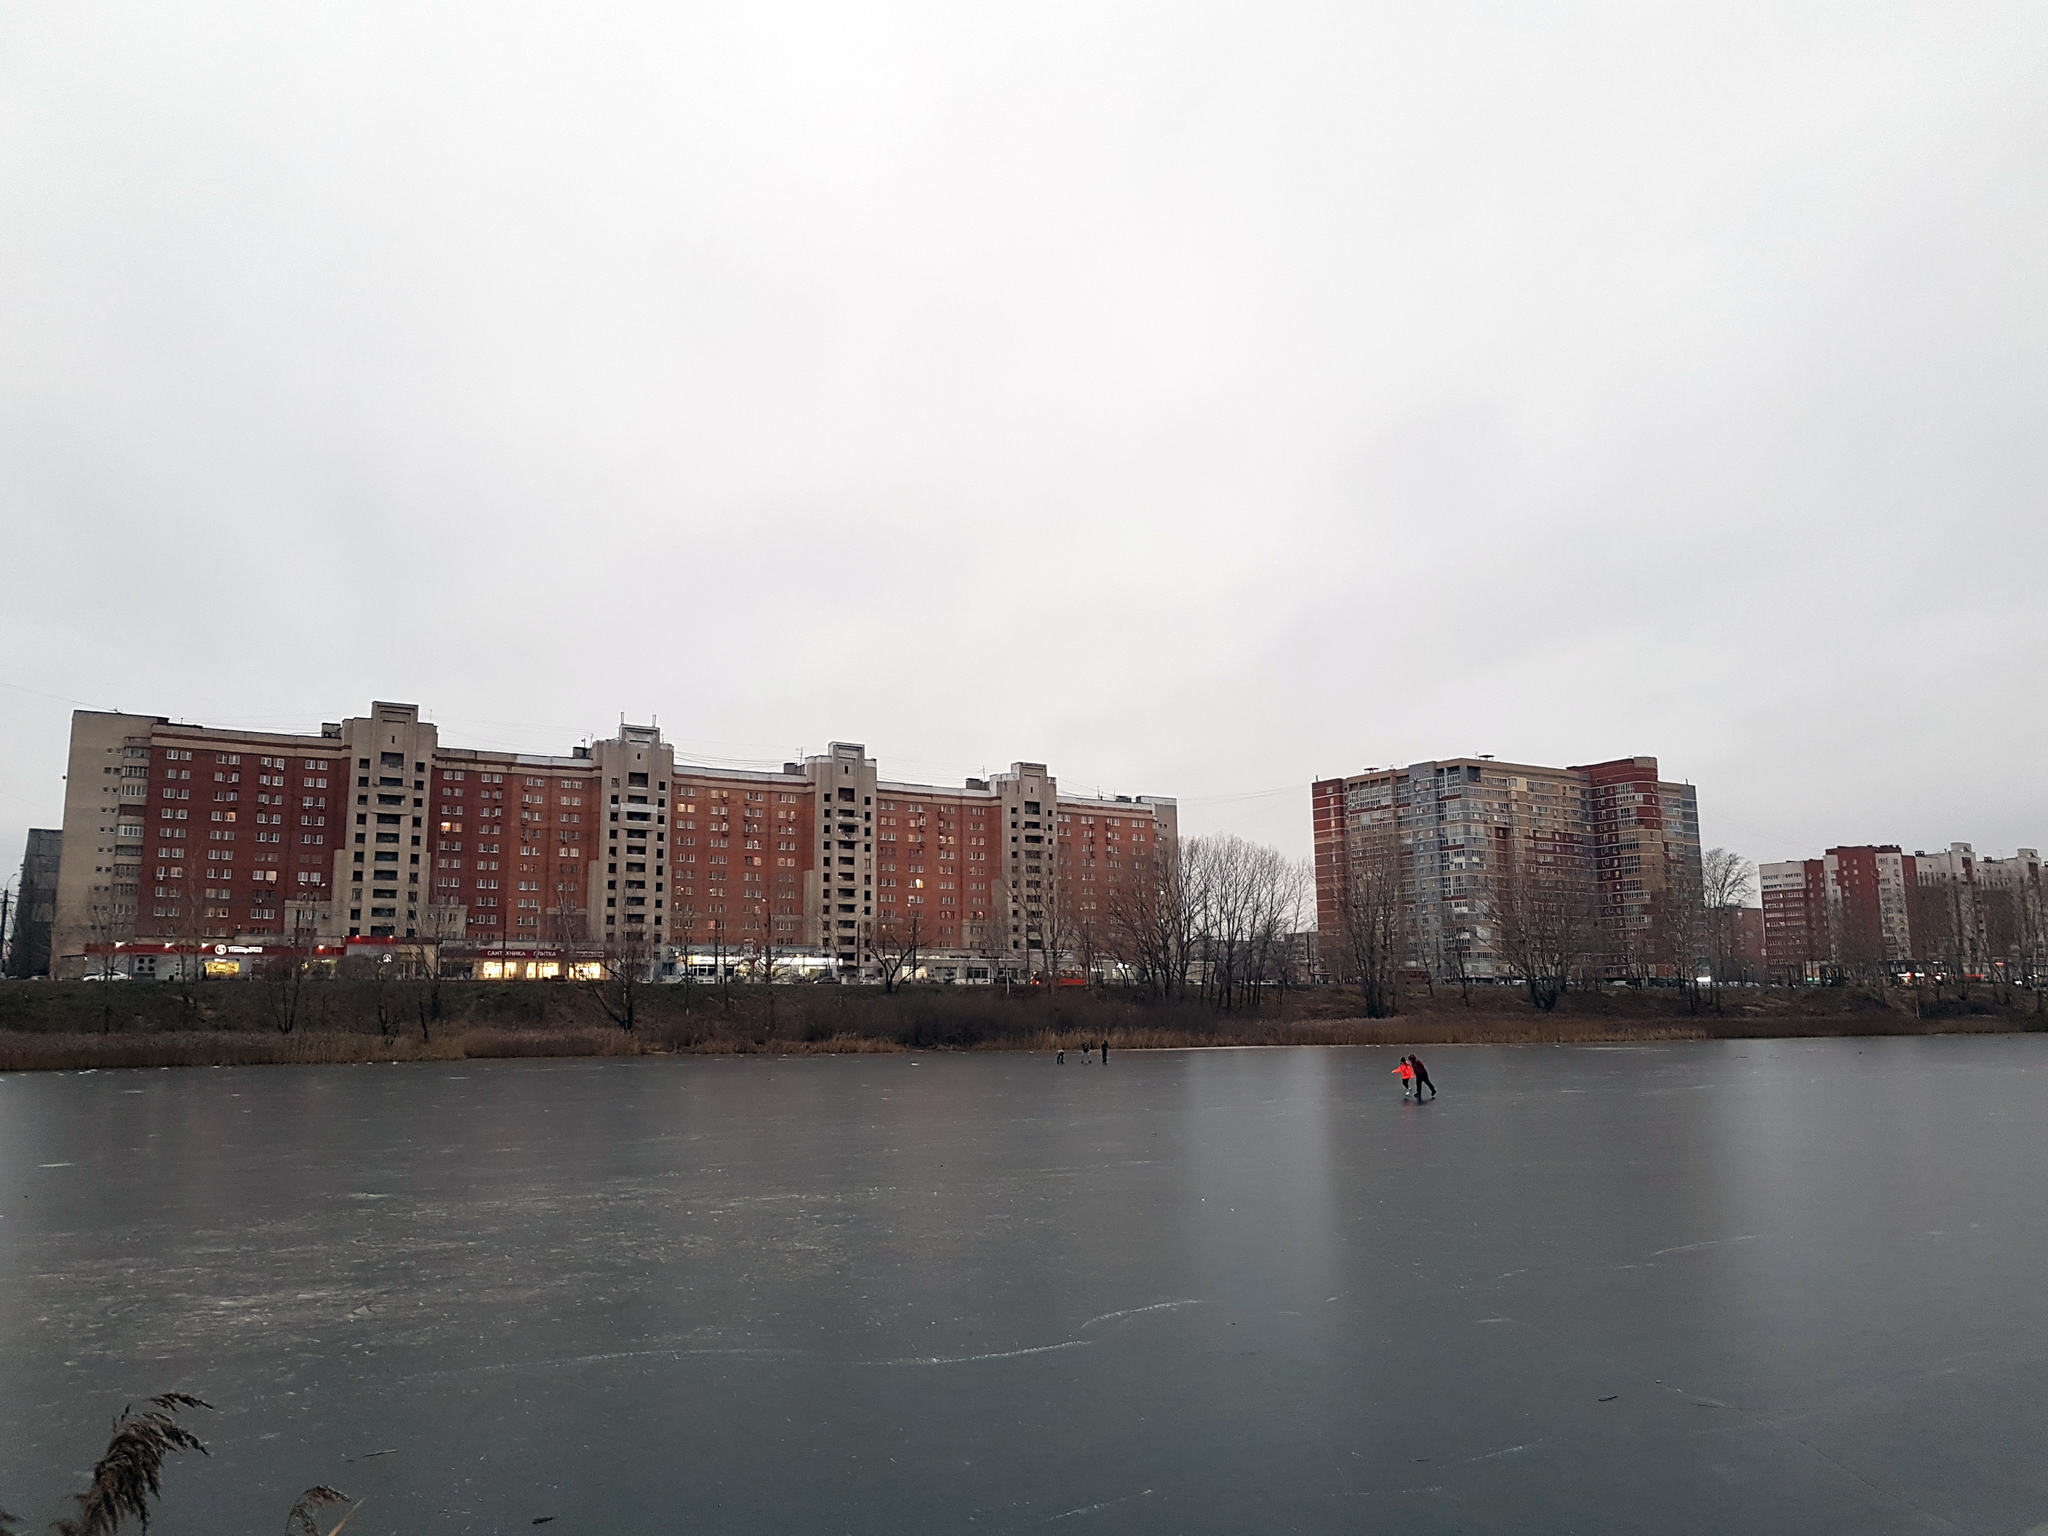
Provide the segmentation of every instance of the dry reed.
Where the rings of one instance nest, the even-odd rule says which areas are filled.
[[[1002,993],[994,989],[920,988],[889,994],[870,988],[651,988],[641,1027],[629,1033],[590,1017],[572,988],[449,984],[446,1015],[430,1036],[377,1030],[357,987],[335,982],[310,1024],[285,1037],[251,1014],[259,990],[226,983],[198,989],[189,1007],[168,984],[125,992],[126,1017],[107,1035],[80,1014],[93,987],[0,986],[0,1071],[180,1066],[329,1065],[590,1056],[892,1054],[910,1050],[1051,1050],[1108,1040],[1114,1050],[1299,1045],[1552,1044],[1732,1038],[2018,1031],[2042,1027],[2031,1008],[1950,1002],[1939,1016],[1918,1017],[1902,995],[1866,996],[1849,989],[1731,992],[1721,1013],[1670,990],[1571,993],[1554,1013],[1528,1007],[1509,989],[1474,989],[1469,1001],[1452,991],[1408,996],[1401,1016],[1383,1021],[1358,1018],[1356,993],[1330,987],[1287,996],[1270,1011],[1216,1011],[1195,1000],[1149,1001],[1129,993]]]
[[[350,1496],[334,1488],[323,1485],[316,1485],[305,1490],[294,1505],[287,1518],[286,1536],[335,1536],[355,1513],[352,1507],[330,1531],[322,1533],[315,1518],[315,1512],[322,1507],[339,1503],[350,1503]]]
[[[70,1496],[78,1507],[77,1519],[58,1518],[51,1528],[61,1536],[112,1536],[125,1518],[133,1516],[146,1532],[150,1517],[149,1500],[161,1496],[161,1473],[165,1457],[174,1452],[196,1451],[206,1456],[206,1448],[194,1433],[176,1421],[179,1411],[211,1405],[184,1393],[168,1393],[148,1399],[152,1410],[138,1415],[127,1409],[115,1420],[107,1450],[95,1467],[88,1491]]]
[[[182,1032],[137,1036],[0,1033],[0,1071],[65,1070],[210,1066],[393,1064],[498,1059],[699,1055],[855,1055],[950,1050],[1049,1052],[1107,1040],[1113,1051],[1214,1048],[1472,1043],[1580,1043],[1698,1039],[1713,1033],[1702,1025],[1663,1020],[1635,1024],[1595,1019],[1490,1017],[1477,1014],[1468,1018],[1322,1019],[1291,1022],[1249,1020],[1202,1029],[1132,1026],[1090,1029],[1042,1029],[962,1042],[909,1040],[843,1032],[807,1039],[708,1028],[690,1031],[658,1029],[632,1034],[592,1027],[531,1030],[473,1028],[449,1031],[428,1041],[341,1033],[308,1033],[291,1036]]]
[[[69,1496],[78,1507],[76,1519],[58,1518],[50,1528],[60,1536],[114,1536],[125,1519],[134,1518],[146,1533],[151,1521],[150,1500],[161,1499],[161,1471],[168,1455],[192,1451],[208,1456],[207,1447],[176,1418],[181,1411],[213,1406],[194,1396],[173,1391],[148,1399],[149,1411],[137,1415],[127,1407],[113,1422],[111,1439],[86,1492]],[[350,1503],[349,1496],[324,1484],[306,1488],[287,1516],[286,1536],[336,1536],[362,1506],[356,1502],[332,1528],[323,1533],[315,1517],[321,1507]],[[16,1518],[0,1511],[0,1531],[10,1533]]]

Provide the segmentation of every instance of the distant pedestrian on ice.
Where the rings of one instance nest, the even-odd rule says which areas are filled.
[[[1056,1064],[1065,1064],[1066,1056],[1065,1049],[1062,1047],[1058,1049],[1056,1057]]]
[[[1414,1074],[1408,1059],[1405,1055],[1393,1071],[1402,1081],[1404,1101],[1409,1095],[1409,1091],[1414,1085]]]
[[[1108,1050],[1108,1043],[1105,1039],[1100,1045],[1101,1055],[1101,1062],[1106,1065]]]
[[[1427,1086],[1432,1098],[1436,1096],[1437,1091],[1429,1077],[1426,1068],[1419,1058],[1411,1054],[1407,1059],[1415,1080],[1415,1094],[1417,1102],[1422,1102],[1422,1088]]]

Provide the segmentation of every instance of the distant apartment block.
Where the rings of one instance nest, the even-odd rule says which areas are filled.
[[[18,978],[45,976],[49,972],[63,834],[57,829],[31,829],[28,833],[20,874],[12,931],[0,974]]]
[[[1410,963],[1437,976],[1509,977],[1514,967],[1503,950],[1502,907],[1516,881],[1534,878],[1575,894],[1589,920],[1588,965],[1616,978],[1669,974],[1697,959],[1673,954],[1660,915],[1668,900],[1699,900],[1701,857],[1696,790],[1689,784],[1661,780],[1655,757],[1635,757],[1573,767],[1548,767],[1464,756],[1316,781],[1311,789],[1319,928],[1328,936],[1342,931],[1345,900],[1366,849],[1397,848]]]
[[[1825,871],[1823,861],[1816,859],[1760,864],[1759,875],[1764,931],[1764,955],[1767,977],[1774,983],[1795,984],[1808,978],[1808,965],[1826,958],[1830,952]]]
[[[1760,869],[1764,911],[1766,966],[1772,981],[1787,983],[1937,964],[1970,972],[1996,963],[2038,967],[2043,961],[2043,887],[2039,852],[2023,847],[2010,859],[1980,858],[1969,843],[1954,843],[1946,851],[1905,853],[1899,845],[1855,845],[1827,849],[1822,858],[1763,864]]]
[[[1178,834],[1173,800],[1064,794],[1046,764],[1019,761],[1006,773],[952,787],[888,781],[861,744],[842,743],[774,772],[693,766],[653,726],[622,726],[616,736],[552,757],[449,746],[414,704],[375,703],[368,714],[300,735],[237,731],[152,717],[80,711],[74,715],[53,940],[59,971],[77,975],[110,946],[260,951],[309,936],[342,944],[428,940],[449,950],[539,961],[576,946],[804,948],[855,972],[870,968],[877,945],[915,941],[921,950],[981,955],[991,976],[1039,970],[1070,928],[1099,919]]]

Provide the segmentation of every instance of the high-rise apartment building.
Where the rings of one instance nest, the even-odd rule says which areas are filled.
[[[1916,878],[1916,861],[1894,845],[1863,846],[1828,849],[1823,858],[1830,938],[1836,964],[1859,966],[1909,961],[1913,956],[1908,897]]]
[[[1993,966],[2006,966],[2008,975],[2033,975],[2048,958],[2048,909],[2044,909],[2041,863],[2037,850],[2021,847],[2012,858],[1979,857],[1969,843],[1952,843],[1945,852],[1919,852],[1912,857],[1917,876],[1910,906],[1915,957],[1970,976],[1989,975]]]
[[[1763,941],[1766,973],[1772,983],[1790,985],[1806,981],[1830,955],[1826,870],[1822,859],[1769,862],[1759,866],[1764,932]]]
[[[2037,849],[2020,847],[2013,858],[1983,858],[1976,863],[1977,896],[1976,905],[1982,955],[1987,963],[2006,966],[2009,979],[2032,979],[2048,966],[2048,888],[2044,888],[2042,860]]]
[[[616,736],[551,757],[445,745],[414,704],[375,703],[367,715],[322,726],[318,735],[243,732],[142,716],[79,711],[74,719],[53,945],[60,973],[79,974],[110,948],[251,953],[303,941],[412,942],[526,962],[592,945],[651,954],[703,944],[731,952],[802,948],[859,971],[886,945],[981,955],[989,975],[1047,970],[1113,908],[1118,893],[1154,876],[1160,851],[1178,837],[1172,799],[1064,795],[1042,762],[956,788],[885,781],[861,744],[844,743],[773,773],[689,765],[655,727],[622,724]]]
[[[1584,912],[1588,964],[1613,977],[1668,974],[1698,958],[1673,955],[1660,914],[1669,900],[1699,900],[1701,860],[1696,792],[1692,785],[1661,780],[1653,756],[1560,768],[1468,757],[1377,769],[1311,786],[1319,928],[1326,934],[1341,933],[1361,858],[1398,857],[1409,964],[1439,975],[1505,978],[1515,969],[1504,948],[1503,908],[1520,885],[1536,881]]]
[[[20,978],[48,975],[61,857],[62,833],[57,829],[29,829],[22,863],[11,932],[0,974]]]
[[[2032,899],[2038,899],[2043,891],[2043,863],[2039,850],[2023,847],[2011,858],[1982,857],[1976,861],[1976,878],[1981,891],[1987,893],[2004,890],[2027,894]],[[1967,849],[1969,845],[1951,845]]]

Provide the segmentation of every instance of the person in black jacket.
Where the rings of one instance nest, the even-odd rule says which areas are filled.
[[[1415,1096],[1418,1103],[1422,1101],[1422,1089],[1427,1085],[1432,1098],[1438,1093],[1429,1077],[1425,1067],[1418,1057],[1411,1054],[1407,1059],[1415,1075]]]

